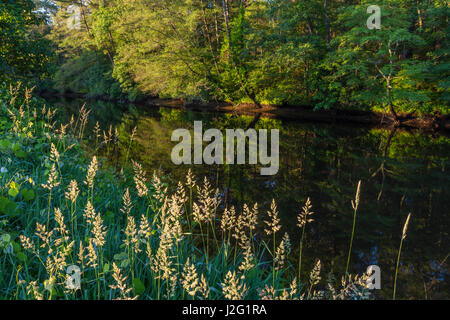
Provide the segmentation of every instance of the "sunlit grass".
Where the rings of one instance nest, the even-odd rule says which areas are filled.
[[[103,165],[103,159],[94,154],[87,155],[80,147],[79,141],[84,139],[87,119],[90,112],[83,107],[78,117],[63,126],[54,121],[55,110],[43,106],[28,94],[22,99],[19,90],[11,90],[9,98],[2,100],[2,114],[7,114],[11,121],[1,135],[2,168],[0,193],[2,218],[0,232],[5,254],[1,261],[0,298],[9,299],[274,299],[362,299],[368,297],[364,277],[350,277],[344,282],[322,279],[320,259],[316,261],[308,279],[299,279],[302,263],[292,262],[289,235],[277,236],[281,227],[275,199],[267,213],[259,209],[257,204],[248,204],[241,208],[225,207],[218,190],[213,188],[207,178],[195,177],[189,170],[184,181],[169,186],[155,173],[150,177],[140,164],[134,161],[128,166],[128,155],[121,171]],[[313,204],[308,200],[298,218],[301,235],[300,256],[301,260],[303,240],[307,233],[306,224],[312,222],[311,217]],[[108,133],[103,132],[103,142],[96,140],[97,151],[103,148],[109,154],[118,138],[112,127]],[[68,285],[68,268],[73,265],[81,269],[81,282],[79,290]],[[269,239],[255,237],[256,228],[264,222]]]

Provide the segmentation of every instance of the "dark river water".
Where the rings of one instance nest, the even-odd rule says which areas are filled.
[[[276,199],[284,231],[289,233],[293,246],[291,257],[293,264],[297,261],[300,230],[296,225],[296,216],[309,196],[313,205],[314,221],[308,226],[303,254],[305,277],[312,268],[316,258],[321,259],[324,273],[331,272],[339,278],[344,274],[353,221],[352,201],[358,181],[362,180],[360,205],[358,209],[350,269],[350,273],[363,273],[369,265],[379,265],[381,272],[381,290],[376,290],[376,297],[391,299],[397,256],[403,225],[409,212],[412,216],[403,246],[397,285],[397,299],[450,299],[448,262],[449,258],[450,194],[450,138],[443,135],[431,135],[412,132],[365,128],[339,124],[326,124],[261,118],[255,125],[255,129],[280,129],[280,165],[278,173],[272,176],[260,176],[260,165],[174,165],[171,160],[171,150],[177,143],[170,140],[173,130],[181,127],[192,131],[194,120],[202,120],[204,128],[230,129],[245,128],[253,121],[252,117],[229,114],[186,111],[161,107],[147,108],[101,102],[87,102],[86,107],[91,110],[88,132],[98,120],[102,130],[107,130],[110,125],[119,132],[119,144],[109,156],[111,164],[122,164],[126,156],[132,129],[137,126],[137,133],[129,151],[129,157],[143,164],[148,174],[159,168],[168,182],[183,180],[189,166],[198,177],[207,176],[222,193],[224,201],[239,208],[245,203],[252,205],[257,201],[263,219],[272,199]],[[77,101],[51,101],[65,108],[66,114],[77,113],[81,103]],[[264,237],[264,232],[259,230],[258,237]]]

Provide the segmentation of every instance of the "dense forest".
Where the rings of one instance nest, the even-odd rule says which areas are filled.
[[[42,91],[82,93],[89,97],[105,97],[132,100],[150,96],[184,99],[188,101],[225,101],[233,103],[251,103],[259,108],[263,104],[313,106],[317,109],[344,108],[390,112],[396,117],[397,112],[431,113],[437,111],[447,115],[449,96],[448,2],[444,0],[380,0],[381,28],[368,29],[366,22],[372,15],[366,10],[374,1],[346,0],[293,0],[248,1],[218,0],[152,0],[42,1],[3,1],[0,5],[1,45],[0,54],[0,82],[21,79],[30,81]]]
[[[0,0],[0,300],[70,300],[87,299],[197,300],[444,299],[450,298],[448,262],[450,185],[450,136],[449,80],[448,1],[442,0],[240,0]],[[195,132],[196,120],[206,128],[226,133],[230,128],[278,132],[271,140],[271,155],[280,167],[275,175],[260,175],[262,163],[174,163],[174,131]],[[380,288],[371,285],[373,266],[382,272]],[[249,136],[243,135],[232,152],[245,151]],[[353,123],[341,121],[346,114],[353,116]],[[226,146],[236,143],[227,137]]]

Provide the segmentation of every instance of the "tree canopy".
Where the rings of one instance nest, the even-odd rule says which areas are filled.
[[[61,91],[72,91],[95,95],[135,98],[140,95],[147,95],[208,101],[250,102],[259,106],[264,103],[283,105],[310,105],[316,108],[351,108],[389,111],[395,115],[399,111],[433,112],[436,108],[446,114],[449,110],[448,5],[446,0],[378,0],[381,17],[380,29],[369,29],[367,25],[369,1],[285,0],[258,1],[242,0],[134,0],[66,1],[35,1],[41,9],[37,10],[32,1],[6,1],[0,5],[2,33],[1,56],[1,68],[8,74],[46,73],[44,66],[49,59],[51,47],[58,57],[53,60],[52,78],[54,88]],[[46,39],[52,41],[51,46],[31,30],[46,21],[51,31]]]

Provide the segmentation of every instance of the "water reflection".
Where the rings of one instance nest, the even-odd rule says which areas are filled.
[[[350,269],[351,273],[362,272],[372,263],[381,267],[382,287],[377,296],[391,299],[396,259],[403,224],[408,213],[412,213],[407,239],[404,243],[397,287],[397,297],[407,299],[450,299],[448,263],[449,241],[450,175],[450,139],[445,136],[436,136],[398,131],[358,128],[341,125],[316,124],[241,116],[227,114],[201,113],[164,108],[148,110],[128,106],[120,112],[118,106],[100,103],[87,103],[93,114],[92,127],[97,119],[105,131],[111,123],[119,132],[119,147],[109,156],[111,163],[121,166],[125,161],[132,129],[137,126],[136,136],[128,156],[142,163],[148,172],[158,169],[165,173],[168,181],[184,180],[188,165],[175,166],[170,159],[171,149],[176,143],[170,141],[172,130],[179,128],[193,129],[193,120],[201,120],[205,129],[246,128],[251,124],[257,129],[280,129],[280,169],[276,176],[260,176],[259,165],[191,165],[192,170],[197,176],[210,178],[223,193],[225,203],[241,208],[244,203],[258,203],[262,214],[268,210],[272,198],[276,199],[284,227],[280,235],[285,231],[289,233],[293,245],[299,242],[300,230],[296,225],[296,217],[302,205],[310,196],[316,221],[309,225],[303,251],[303,269],[306,277],[316,258],[321,258],[324,272],[331,272],[339,279],[344,272],[353,219],[351,204],[358,180],[362,180],[361,199],[358,215]],[[80,103],[64,103],[67,111],[76,111]],[[295,265],[297,251],[294,247],[291,257]],[[256,236],[262,237],[264,232],[260,229]]]

